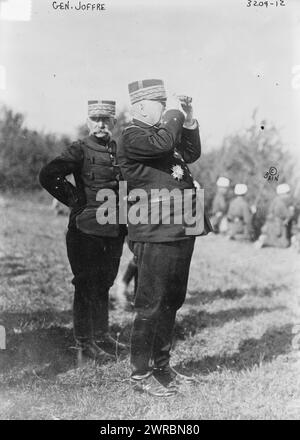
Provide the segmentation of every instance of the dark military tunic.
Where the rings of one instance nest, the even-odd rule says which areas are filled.
[[[218,191],[217,192],[213,200],[212,207],[212,213],[215,214],[219,213],[219,212],[224,215],[226,214],[228,206],[228,204],[225,198],[224,194],[223,194]]]
[[[172,335],[176,313],[184,301],[186,292],[190,263],[193,251],[195,238],[186,234],[186,228],[184,224],[150,224],[132,224],[128,223],[130,247],[136,257],[138,274],[137,288],[135,298],[135,305],[136,315],[133,326],[131,342],[131,361],[133,377],[138,378],[148,375],[152,368],[150,364],[153,359],[154,371],[168,365],[170,354]],[[184,117],[181,111],[171,110],[165,113],[163,122],[159,127],[146,125],[134,119],[133,125],[124,131],[118,156],[123,178],[127,181],[129,191],[136,188],[143,188],[149,195],[152,189],[190,189],[195,191],[192,177],[187,165],[198,159],[201,153],[201,146],[198,126],[194,129],[183,128]]]
[[[68,256],[74,277],[73,282],[75,287],[74,304],[74,334],[77,341],[83,342],[94,339],[101,339],[101,335],[108,331],[108,292],[117,275],[124,238],[124,229],[117,224],[100,225],[97,221],[96,216],[97,210],[101,204],[96,199],[97,192],[102,189],[108,188],[118,194],[118,177],[119,171],[115,163],[116,145],[113,141],[107,144],[94,136],[90,136],[83,140],[75,142],[64,150],[62,154],[45,166],[40,173],[40,181],[42,186],[59,201],[71,208],[66,239]],[[76,187],[66,180],[66,176],[72,174],[74,176]]]
[[[193,183],[193,179],[187,164],[196,161],[201,155],[201,146],[198,128],[193,130],[185,128],[182,129],[183,119],[182,113],[174,110],[166,113],[165,120],[159,127],[146,125],[134,119],[133,125],[125,130],[118,152],[118,162],[122,170],[122,176],[127,183],[129,192],[136,187],[142,189],[149,195],[153,189],[157,190],[166,189],[170,191],[176,189],[183,194],[183,190],[188,189],[196,191]],[[186,227],[185,223],[173,224],[174,214],[171,204],[170,224],[154,224],[149,220],[146,224],[128,225],[129,239],[135,241],[153,242],[174,241],[190,238],[186,235]],[[212,229],[207,218],[204,218],[204,233],[211,231]],[[132,201],[129,197],[129,208]],[[179,177],[175,178],[177,170]],[[203,231],[199,231],[199,236]]]
[[[229,226],[228,233],[230,238],[244,240],[248,240],[251,238],[252,230],[252,215],[249,206],[247,202],[243,196],[238,196],[230,202],[227,215]]]

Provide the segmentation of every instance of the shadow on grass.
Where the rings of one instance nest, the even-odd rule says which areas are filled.
[[[200,330],[209,327],[219,327],[230,321],[235,320],[237,321],[243,319],[250,318],[262,313],[271,312],[278,310],[283,310],[286,308],[278,306],[273,308],[253,308],[255,307],[235,308],[214,313],[209,313],[205,311],[200,311],[192,310],[187,314],[186,314],[175,324],[174,337],[176,339],[185,339],[186,337],[195,335]]]
[[[269,329],[260,339],[252,338],[241,342],[239,346],[239,351],[230,356],[207,356],[198,360],[193,360],[186,362],[182,362],[177,366],[179,370],[195,374],[201,374],[206,375],[215,371],[221,371],[224,369],[235,371],[250,369],[256,365],[260,365],[261,363],[270,362],[277,357],[288,353],[291,349],[292,340],[294,336],[292,332],[293,325],[286,325],[282,327]]]
[[[5,326],[7,334],[6,349],[0,355],[0,373],[5,374],[9,382],[13,382],[17,381],[18,374],[31,376],[35,373],[43,377],[51,378],[56,375],[67,371],[76,366],[76,351],[70,348],[74,345],[73,332],[71,328],[68,328],[72,322],[72,311],[64,311],[46,310],[37,312],[25,313],[4,312],[0,314],[0,323]]]
[[[46,377],[50,377],[66,371],[76,366],[76,352],[69,347],[74,346],[72,330],[60,327],[53,327],[17,334],[7,335],[7,349],[0,354],[0,372],[8,375],[13,382],[14,380],[14,372],[21,372],[31,374],[38,373]]]
[[[189,305],[193,305],[210,303],[218,299],[239,299],[247,295],[253,297],[253,296],[262,297],[272,297],[273,293],[282,290],[287,289],[287,286],[272,285],[262,288],[254,286],[250,288],[245,289],[233,288],[224,290],[218,289],[211,291],[203,291],[195,290],[189,291],[186,299],[185,304]]]
[[[72,327],[72,311],[54,311],[48,310],[30,313],[21,313],[5,312],[0,314],[0,324],[5,326],[7,334],[6,346],[6,350],[1,350],[0,355],[0,374],[4,374],[7,380],[11,383],[18,382],[18,376],[24,377],[24,375],[31,376],[37,373],[39,377],[50,378],[70,370],[77,367],[77,351],[74,346],[75,346]]]
[[[22,372],[27,371],[29,375],[35,372],[43,377],[50,378],[76,367],[76,358],[77,354],[74,345],[73,333],[71,328],[72,320],[72,311],[50,311],[29,313],[14,313],[8,312],[0,314],[0,322],[7,328],[7,350],[0,352],[0,373],[7,375],[12,371]],[[279,309],[279,307],[273,309],[259,308],[248,308],[232,309],[215,313],[192,310],[186,315],[175,325],[174,340],[186,338],[196,333],[203,328],[221,326],[229,321],[249,318],[261,313]],[[233,365],[241,363],[239,358],[223,359],[217,357],[200,361],[190,365],[193,370],[207,370],[216,369],[218,365],[226,364]],[[121,341],[129,343],[132,322],[128,322],[122,329],[118,324],[110,327],[111,334],[115,337],[119,336]],[[249,350],[242,345],[242,360]]]
[[[235,308],[214,313],[209,313],[203,310],[199,311],[193,309],[176,320],[173,336],[173,343],[179,340],[183,340],[194,335],[205,328],[212,327],[220,327],[233,320],[237,321],[253,317],[262,313],[269,313],[278,310],[284,310],[284,307],[278,306],[279,307],[267,308],[256,308],[252,307],[246,308]],[[117,324],[114,324],[111,328],[113,335],[120,335],[121,340],[128,343],[130,339],[130,336],[132,323],[130,322],[122,328]]]

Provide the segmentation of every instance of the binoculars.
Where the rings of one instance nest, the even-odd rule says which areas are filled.
[[[181,103],[187,105],[191,104],[192,100],[192,97],[191,97],[184,95],[179,95],[177,96]]]

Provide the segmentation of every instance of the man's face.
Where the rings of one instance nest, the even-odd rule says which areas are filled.
[[[225,195],[227,194],[228,190],[228,188],[226,187],[219,187],[218,189],[220,194]]]
[[[99,138],[109,138],[113,135],[112,134],[111,132],[115,124],[115,119],[111,117],[110,117],[93,116],[88,118],[87,123],[88,127],[90,131],[90,134],[92,134]]]
[[[146,115],[147,121],[148,123],[152,125],[158,124],[161,120],[163,113],[165,109],[165,104],[163,101],[155,100],[144,100],[143,103],[143,108],[142,112],[145,117]]]

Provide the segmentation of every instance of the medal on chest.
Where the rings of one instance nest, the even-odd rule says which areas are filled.
[[[182,179],[184,175],[184,169],[179,165],[175,165],[171,167],[172,173],[172,177],[177,180],[179,181],[182,180]]]

